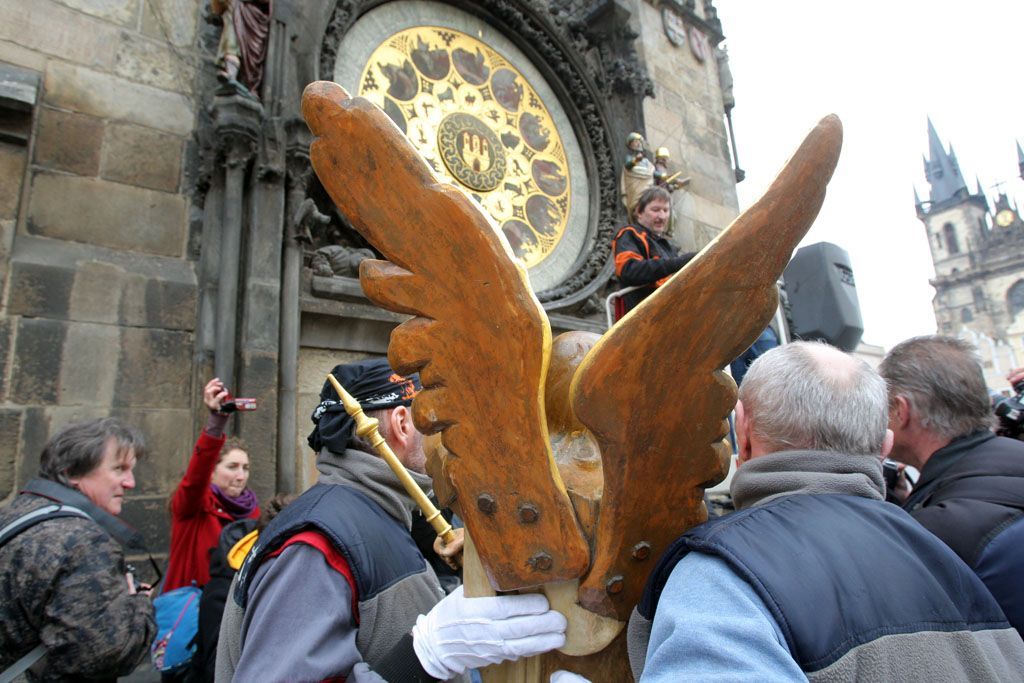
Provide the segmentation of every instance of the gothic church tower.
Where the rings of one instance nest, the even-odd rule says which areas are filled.
[[[947,152],[930,120],[928,124],[929,152],[924,161],[925,176],[930,186],[929,198],[922,202],[915,188],[915,205],[918,218],[924,223],[935,270],[935,277],[931,283],[937,291],[933,302],[938,330],[942,334],[975,336],[979,334],[1011,346],[1018,361],[1024,360],[1024,225],[1016,208],[1005,194],[999,194],[992,212],[979,180],[974,192],[969,191],[951,145]],[[1020,155],[1022,164],[1021,173],[1024,178],[1024,155]]]

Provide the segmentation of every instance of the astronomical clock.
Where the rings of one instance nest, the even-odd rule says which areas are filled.
[[[514,254],[525,264],[535,291],[549,288],[568,276],[584,246],[589,220],[589,191],[580,143],[557,96],[536,67],[512,42],[476,17],[433,3],[388,3],[362,16],[341,42],[334,80],[382,108],[416,148],[440,179],[457,185],[478,202],[507,239]]]

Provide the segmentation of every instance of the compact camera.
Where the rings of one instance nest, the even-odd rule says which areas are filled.
[[[1014,396],[1002,398],[994,404],[994,411],[998,418],[1000,423],[998,431],[1001,435],[1019,439],[1024,429],[1024,379],[1013,385]]]
[[[896,488],[900,471],[899,465],[895,462],[887,459],[883,461],[883,477],[887,491],[891,491]]]
[[[221,404],[220,413],[232,413],[240,411],[255,411],[257,408],[257,399],[253,398],[238,398],[234,397],[229,394]]]

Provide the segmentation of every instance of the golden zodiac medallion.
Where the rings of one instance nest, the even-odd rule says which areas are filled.
[[[466,188],[502,229],[516,255],[530,268],[548,257],[565,232],[571,202],[570,173],[563,144],[550,112],[519,70],[487,44],[454,29],[417,26],[392,35],[374,50],[362,72],[358,93],[383,108],[440,178]]]

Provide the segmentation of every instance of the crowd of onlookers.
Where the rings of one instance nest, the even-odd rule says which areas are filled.
[[[627,628],[631,663],[637,679],[673,681],[694,678],[919,680],[923,679],[1020,680],[1024,674],[1024,442],[996,435],[993,411],[979,361],[970,345],[946,336],[908,339],[890,351],[877,372],[855,358],[823,344],[797,342],[769,350],[746,368],[734,416],[738,469],[730,485],[735,511],[687,531],[664,553]],[[166,572],[157,587],[138,583],[124,556],[144,552],[142,538],[119,518],[125,496],[135,487],[134,467],[147,453],[140,432],[114,417],[67,425],[52,437],[41,454],[39,473],[0,514],[0,675],[20,665],[30,680],[112,680],[133,671],[148,652],[156,662],[170,661],[175,631],[188,611],[196,613],[184,663],[163,669],[164,680],[289,680],[412,681],[468,678],[485,665],[544,653],[564,644],[566,621],[540,594],[465,598],[456,571],[448,569],[462,545],[441,546],[388,466],[360,436],[329,382],[324,384],[308,441],[316,454],[318,482],[299,496],[278,496],[261,506],[249,484],[249,459],[244,443],[228,437],[227,388],[215,378],[202,391],[209,416],[169,505],[171,540]],[[380,425],[380,433],[419,486],[430,492],[422,437],[413,424],[410,405],[420,387],[418,377],[397,375],[383,359],[337,366],[332,372]],[[180,607],[158,627],[153,597],[196,590],[195,606]],[[559,671],[553,680],[583,680],[575,672]]]

